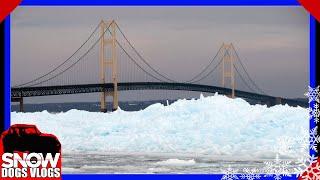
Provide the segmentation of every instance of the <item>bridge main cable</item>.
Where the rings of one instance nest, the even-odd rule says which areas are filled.
[[[98,29],[101,23],[101,21],[95,28],[88,38],[85,41],[75,52],[64,61],[56,67],[50,71],[43,75],[39,77],[25,83],[18,85],[14,86],[16,89],[16,87],[20,87],[34,82],[37,81],[42,78],[47,76],[48,75],[52,73],[61,67],[65,64],[78,52],[79,52],[80,49],[91,39],[94,34]]]
[[[216,67],[220,64],[222,60],[219,62],[217,66],[206,75],[199,80],[195,81],[195,79],[196,79],[202,75],[211,65],[215,60],[216,58],[219,54],[223,47],[223,44],[219,49],[214,57],[206,67],[199,73],[189,80],[185,82],[189,83],[188,82],[192,83],[194,82],[198,82],[205,78],[216,69]]]
[[[170,78],[165,75],[164,75],[154,68],[148,63],[133,45],[126,36],[117,23],[116,24],[116,25],[119,31],[129,45],[143,62],[151,69],[157,74],[163,78],[172,82],[180,82],[178,81],[174,80]],[[196,75],[189,80],[181,82],[184,83],[188,83],[197,82],[199,81],[193,81],[196,79],[204,73],[210,66],[215,60],[218,55],[222,49],[223,45],[219,48],[219,50],[218,51],[214,57],[204,69]],[[209,74],[213,72],[211,70]],[[205,78],[201,78],[201,80],[203,79]],[[216,68],[215,66],[214,70]],[[133,59],[132,57],[131,59]]]
[[[238,69],[234,64],[233,66],[236,71],[236,72],[239,76],[242,81],[246,86],[247,88],[248,86],[248,89],[258,94],[259,93],[250,86],[249,85],[245,80],[241,74]]]
[[[191,82],[189,83],[195,83],[200,81],[204,79],[209,76],[212,72],[216,70],[218,66],[222,63],[223,59],[223,56],[225,56],[227,52],[226,50],[224,54],[220,59],[220,60],[213,69],[206,74],[206,75],[199,79]],[[215,59],[217,56],[216,54]]]
[[[256,89],[265,95],[267,95],[267,93],[260,88],[253,80],[247,71],[241,60],[239,55],[235,49],[234,45],[232,44],[231,46],[235,53],[235,54],[239,61],[241,66],[245,72],[245,73],[249,80],[253,85]]]
[[[39,82],[35,84],[30,85],[30,87],[40,84],[44,83],[45,82],[49,81],[61,75],[65,72],[73,67],[79,62],[91,51],[104,35],[107,31],[112,23],[110,23],[108,27],[106,29],[100,36],[96,42],[83,54],[78,60],[73,63],[66,69],[61,72],[50,78]]]
[[[126,41],[138,56],[145,64],[157,74],[163,78],[169,81],[174,82],[179,82],[170,78],[165,75],[162,74],[151,66],[142,56],[136,49],[133,45],[128,39],[117,23],[115,23],[119,31]]]
[[[118,45],[125,53],[129,58],[130,60],[134,62],[134,64],[135,64],[143,71],[150,76],[160,81],[161,82],[165,82],[167,81],[162,81],[164,80],[158,78],[147,71],[137,63],[137,61],[131,56],[130,55],[119,42],[117,39],[116,42]]]

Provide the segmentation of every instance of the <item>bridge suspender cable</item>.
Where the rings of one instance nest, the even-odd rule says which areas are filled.
[[[71,68],[76,64],[95,46],[97,42],[92,46],[91,46],[89,50],[74,63],[66,69],[63,71],[57,74],[52,77],[42,81],[32,84],[31,83],[35,82],[51,74],[57,70],[69,61],[70,61],[73,56],[90,40],[101,24],[99,23],[94,30],[86,40],[73,54],[60,64],[50,71],[43,75],[39,77],[25,83],[14,86],[15,87],[19,87],[27,85],[29,86],[34,86],[48,81],[52,79],[53,79]],[[128,39],[120,28],[117,23],[115,23],[118,29],[127,42],[130,46],[144,63],[157,74],[163,78],[172,82],[179,82],[177,81],[169,78],[165,75],[162,74],[150,65],[142,56]],[[189,80],[184,82],[197,82],[203,79],[209,75],[213,72],[213,70],[211,71],[204,77],[199,80],[195,81],[194,80],[202,75],[210,66],[214,61],[218,55],[222,48],[222,45],[215,56],[205,68],[199,73],[195,76]],[[134,63],[141,69],[150,76],[162,82],[166,82],[156,77],[142,68],[129,54],[123,47],[119,42],[117,42],[118,44],[121,48]],[[217,68],[215,66],[214,70]],[[109,29],[106,30],[110,31]],[[217,63],[220,64],[221,62]],[[101,37],[98,38],[101,39]]]
[[[246,86],[247,87],[252,91],[257,93],[256,90],[255,90],[250,86],[249,85],[245,80],[241,74],[238,69],[234,64],[233,66],[234,68],[242,81]]]
[[[191,83],[195,83],[200,81],[204,79],[210,75],[215,69],[216,71],[216,68],[220,65],[223,60],[222,57],[221,59],[215,67],[203,77],[200,79],[199,80],[190,82]]]
[[[194,82],[198,82],[199,81],[205,78],[205,77],[200,79],[200,80],[194,81],[196,79],[204,73],[211,65],[215,60],[218,55],[222,49],[223,48],[223,44],[219,49],[214,57],[206,67],[199,73],[189,80],[185,82],[187,83],[190,82],[190,83]],[[212,72],[211,70],[209,74],[213,72],[213,70]],[[219,64],[222,62],[217,63]],[[216,68],[215,66],[214,70]]]
[[[125,53],[129,58],[130,60],[134,62],[134,64],[136,64],[139,68],[140,69],[148,75],[160,81],[161,82],[165,82],[167,81],[162,81],[164,80],[158,78],[147,71],[140,66],[138,62],[137,64],[137,61],[131,56],[130,55],[120,43],[116,38],[116,42],[118,45]],[[112,33],[109,28],[108,31],[111,35]]]
[[[174,82],[178,82],[178,81],[168,78],[167,76],[162,74],[151,66],[136,49],[126,36],[117,23],[116,24],[116,25],[119,31],[122,35],[126,41],[134,51],[145,64],[157,74],[163,78],[170,81]],[[196,79],[204,73],[210,66],[214,61],[218,55],[221,50],[223,46],[221,46],[215,56],[205,68],[199,73],[189,80],[188,81],[184,81],[184,83],[192,82],[196,82],[198,81],[193,81]],[[203,79],[205,78],[201,78],[201,80]],[[212,70],[210,73],[213,72]]]
[[[157,74],[163,78],[170,81],[174,82],[178,82],[177,81],[169,78],[167,76],[162,74],[151,66],[142,56],[136,49],[131,42],[130,42],[121,29],[118,25],[119,24],[115,23],[119,31],[122,35],[126,41],[134,51],[145,64]]]
[[[81,57],[70,66],[66,69],[52,77],[47,79],[34,84],[30,85],[30,87],[33,86],[40,84],[41,84],[57,77],[58,76],[59,76],[65,72],[70,69],[83,59],[95,46],[97,44],[107,31],[112,23],[111,22],[108,26],[100,36],[98,40],[84,53]]]
[[[136,49],[133,45],[128,39],[124,33],[118,25],[116,22],[116,25],[119,31],[122,35],[126,41],[139,57],[145,64],[157,74],[163,78],[170,81],[175,82],[179,82],[174,80],[173,80],[162,74],[151,66],[142,56]],[[123,47],[119,42],[118,40],[116,41],[119,46],[132,61],[142,70],[150,76],[151,76],[156,79],[162,82],[166,82],[156,77],[142,68],[133,57],[129,55],[129,54]],[[222,45],[216,55],[202,72],[199,73],[194,77],[190,80],[189,81],[185,81],[185,83],[188,82],[190,82],[198,77],[209,68],[209,67],[213,62],[214,60],[217,56],[221,50],[222,49]],[[211,70],[209,74],[213,72]],[[220,61],[219,65],[221,63]],[[216,69],[216,68],[217,67],[213,68]],[[110,30],[109,31],[111,34]],[[196,82],[198,81],[193,81]]]
[[[252,79],[248,73],[241,60],[238,54],[233,45],[233,43],[231,46],[235,53],[235,54],[237,57],[239,61],[241,66],[244,70],[249,80],[257,90],[266,95],[268,94],[260,88]]]
[[[154,75],[143,68],[128,52],[119,42],[117,39],[116,42],[134,64],[138,66],[143,72],[161,82],[166,82],[162,78],[171,82],[178,82],[178,81],[171,79],[154,68],[148,63],[136,49],[133,45],[125,35],[116,22],[112,21],[109,25],[103,32],[100,36],[98,40],[94,42],[94,43],[84,54],[68,67],[62,71],[44,80],[37,82],[39,80],[51,74],[60,68],[64,65],[69,61],[70,61],[72,57],[82,49],[87,42],[91,39],[99,27],[101,23],[99,23],[95,29],[81,46],[68,58],[60,64],[47,73],[39,77],[25,83],[13,87],[19,87],[27,85],[30,87],[49,81],[59,76],[76,65],[79,62],[91,51],[104,35],[108,30],[111,34],[109,27],[114,22],[117,28],[124,38],[125,40],[138,56],[151,70],[161,77],[161,78]],[[189,80],[183,83],[193,83],[198,82],[204,79],[214,72],[223,60],[223,56],[231,49],[225,49],[224,54],[216,66],[212,70],[207,73],[201,78],[200,77],[210,68],[213,63],[222,52],[224,46],[222,45],[214,57],[206,67],[199,73]],[[237,73],[248,88],[256,93],[255,89],[264,94],[266,94],[253,80],[250,76],[242,62],[232,43],[231,47],[240,63],[241,66],[249,80],[249,81],[253,86],[254,88],[252,88],[243,77],[235,65],[233,65]]]
[[[100,23],[99,23],[90,35],[86,40],[73,54],[60,64],[56,67],[50,71],[43,75],[39,77],[25,83],[19,85],[13,86],[16,87],[20,87],[34,82],[44,77],[45,77],[58,69],[70,60],[71,60],[72,57],[87,43],[92,37],[99,27],[100,25]]]
[[[133,57],[129,55],[129,54],[123,47],[119,42],[117,39],[116,42],[118,45],[125,53],[130,59],[131,60],[143,71],[150,76],[160,81],[161,82],[167,82],[165,81],[164,81],[158,78],[147,71],[142,68],[144,67],[142,67],[135,61]]]

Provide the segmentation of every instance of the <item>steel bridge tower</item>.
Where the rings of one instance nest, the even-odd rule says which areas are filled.
[[[222,87],[225,87],[225,84],[226,80],[230,79],[231,87],[232,91],[231,95],[231,99],[235,97],[235,85],[234,68],[234,62],[236,58],[235,57],[231,50],[233,46],[231,42],[231,44],[225,44],[223,43],[223,48],[222,67]]]
[[[103,84],[107,83],[106,82],[106,71],[111,68],[112,74],[113,91],[108,93],[105,89],[101,94],[100,100],[101,104],[100,109],[101,107],[101,112],[105,112],[107,111],[106,102],[106,97],[110,95],[113,99],[112,111],[115,111],[118,107],[118,74],[116,50],[116,25],[114,20],[108,21],[106,21],[102,20],[100,24],[101,33],[100,46],[100,82]],[[106,57],[106,47],[109,46],[111,51],[110,55],[107,59]],[[111,36],[106,36],[107,33],[108,35],[108,31],[110,32]]]

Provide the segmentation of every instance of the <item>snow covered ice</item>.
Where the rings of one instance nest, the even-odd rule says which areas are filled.
[[[11,112],[11,124],[24,123],[36,124],[42,132],[55,134],[61,142],[64,153],[77,153],[81,152],[110,153],[114,152],[131,153],[174,153],[208,155],[226,157],[267,158],[274,158],[281,148],[278,139],[282,137],[294,137],[296,142],[308,142],[308,132],[309,126],[308,109],[300,107],[291,107],[287,105],[278,105],[271,107],[264,105],[251,105],[241,98],[232,99],[221,95],[216,94],[213,96],[205,97],[195,100],[179,100],[168,106],[157,104],[152,105],[143,110],[135,112],[126,112],[120,109],[111,113],[102,113],[73,110],[63,113],[52,114],[47,112],[21,113]],[[293,151],[289,156],[296,156],[299,154]],[[173,160],[162,162],[169,163]],[[175,163],[181,163],[178,159]]]

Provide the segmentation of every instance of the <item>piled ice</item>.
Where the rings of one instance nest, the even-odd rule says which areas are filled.
[[[291,107],[287,105],[277,105],[272,107],[268,107],[264,105],[251,105],[244,100],[239,98],[233,99],[220,95],[216,95],[209,97],[202,97],[196,100],[180,100],[168,106],[160,104],[154,104],[143,110],[135,112],[126,112],[121,110],[111,113],[102,113],[73,110],[64,113],[52,114],[46,111],[31,113],[21,113],[11,112],[11,118],[12,124],[21,123],[27,123],[36,124],[41,131],[48,133],[55,133],[62,143],[63,151],[69,153],[82,151],[89,152],[129,152],[152,153],[175,153],[220,155],[229,156],[274,157],[282,147],[278,142],[279,138],[295,138],[294,144],[303,141],[308,141],[308,110],[301,107]],[[298,149],[298,147],[291,147],[291,149]],[[295,152],[290,155],[297,155]]]

